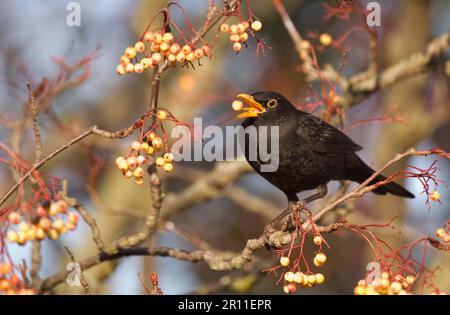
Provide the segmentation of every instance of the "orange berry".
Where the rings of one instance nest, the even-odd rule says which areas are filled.
[[[137,167],[133,172],[133,176],[137,178],[143,177],[144,173],[144,171],[141,167]]]
[[[320,35],[319,40],[322,45],[327,46],[331,44],[333,40],[333,39],[328,33],[324,33]]]
[[[122,75],[126,74],[126,71],[123,65],[121,64],[119,64],[116,68],[116,72],[118,75]]]
[[[159,53],[155,53],[153,54],[152,55],[152,60],[153,64],[158,64],[161,60],[162,58],[160,54]]]
[[[287,294],[295,293],[297,289],[297,286],[293,283],[288,283],[290,284],[286,284],[283,288],[284,292]]]
[[[250,26],[249,22],[248,21],[244,21],[240,23],[243,25],[245,30],[247,30]]]
[[[144,156],[140,155],[136,158],[138,165],[142,165],[145,164],[146,160],[146,158]]]
[[[262,22],[260,21],[254,21],[253,23],[252,21],[251,28],[255,31],[260,31],[262,28]]]
[[[242,33],[246,31],[244,30],[246,30],[244,25],[241,23],[240,22],[237,26],[237,31],[238,33]]]
[[[197,58],[201,58],[205,55],[204,54],[203,50],[198,48],[199,49],[195,49],[194,53]]]
[[[1,279],[3,280],[0,280],[0,291],[5,291],[9,290],[11,286],[9,281],[5,279]]]
[[[130,168],[135,168],[137,165],[137,161],[135,157],[131,156],[132,157],[127,158],[127,163]]]
[[[157,138],[157,137],[156,133],[152,132],[150,132],[147,137],[149,140],[153,140]]]
[[[78,214],[75,212],[71,212],[68,216],[68,220],[70,223],[74,223],[74,224],[78,222],[79,218]]]
[[[192,50],[192,48],[188,45],[184,45],[182,48],[182,52],[186,55],[190,53]]]
[[[238,33],[238,26],[234,24],[230,26],[230,33],[233,34],[233,35]]]
[[[143,72],[144,68],[142,64],[140,63],[136,64],[134,67],[134,71],[139,74]]]
[[[39,206],[36,210],[37,215],[40,217],[45,217],[47,216],[47,212],[45,208],[43,206]]]
[[[153,42],[159,45],[163,42],[163,38],[161,34],[157,33],[155,33],[153,38]]]
[[[440,199],[440,193],[438,191],[435,191],[431,192],[429,196],[432,201],[439,201]]]
[[[154,53],[156,53],[160,51],[160,44],[152,43],[151,47],[151,51]]]
[[[145,44],[141,41],[137,41],[139,42],[136,42],[134,47],[136,51],[136,52],[141,53],[145,51]]]
[[[8,219],[11,224],[15,224],[15,225],[20,223],[21,222],[21,218],[20,213],[19,215],[16,211],[12,212],[8,215]]]
[[[130,60],[127,56],[123,55],[122,55],[120,59],[120,64],[124,66],[126,66],[129,62],[130,64]]]
[[[10,263],[6,262],[5,262],[1,264],[0,265],[0,274],[1,274],[5,275],[10,273],[12,270],[12,265]]]
[[[169,54],[167,57],[167,58],[170,63],[174,63],[178,60],[177,59],[176,55],[172,54]]]
[[[152,62],[153,61],[149,58],[145,57],[141,59],[140,62],[140,63],[143,67],[145,69],[149,68]]]
[[[173,42],[174,38],[173,34],[169,32],[168,32],[163,35],[163,41],[168,44],[171,44]]]
[[[177,61],[177,62],[182,63],[184,63],[186,59],[186,57],[184,53],[183,52],[179,52],[176,57]]]
[[[56,240],[59,236],[59,234],[57,230],[55,229],[50,229],[47,233],[47,237],[51,240]]]
[[[154,32],[149,31],[145,32],[145,33],[143,37],[143,40],[146,42],[151,42],[153,39],[153,33]]]
[[[35,235],[36,239],[41,241],[42,240],[44,239],[46,235],[45,231],[41,228],[37,228],[36,231]]]
[[[175,43],[171,45],[169,49],[170,53],[174,54],[174,55],[178,53],[181,49],[180,45],[177,43]]]
[[[203,50],[204,54],[208,56],[211,50],[210,46],[206,44],[204,45],[203,45],[201,49]]]
[[[237,52],[239,52],[242,48],[242,47],[241,43],[234,43],[233,45],[233,49]]]
[[[38,223],[39,227],[43,229],[44,230],[48,230],[51,226],[51,221],[47,218],[41,218]]]
[[[226,23],[224,23],[220,25],[220,31],[223,32],[229,32],[230,30],[230,26]]]
[[[130,59],[134,58],[135,57],[136,57],[137,52],[135,48],[130,46],[125,49],[125,56],[129,58]]]
[[[444,236],[446,233],[444,229],[442,228],[438,228],[436,231],[436,236],[440,238],[444,237]]]

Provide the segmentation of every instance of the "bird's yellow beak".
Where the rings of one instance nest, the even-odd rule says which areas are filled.
[[[248,107],[243,107],[245,108],[241,109],[246,111],[236,116],[237,119],[239,119],[251,117],[257,117],[266,111],[262,104],[258,103],[260,102],[255,101],[254,97],[248,94],[240,94],[236,97],[240,99],[245,102],[244,103],[248,105]]]

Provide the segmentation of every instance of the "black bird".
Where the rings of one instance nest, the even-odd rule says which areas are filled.
[[[237,96],[249,106],[244,108],[245,112],[239,114],[236,118],[246,118],[242,125],[245,128],[252,125],[256,127],[267,126],[268,130],[272,126],[279,126],[279,165],[277,170],[273,172],[261,172],[261,159],[250,161],[249,156],[249,138],[245,136],[245,155],[250,165],[262,176],[275,186],[285,193],[290,204],[298,201],[297,193],[307,190],[317,189],[317,193],[304,199],[305,204],[323,197],[327,194],[327,183],[332,180],[349,180],[362,183],[375,172],[355,153],[363,148],[355,143],[341,131],[317,117],[308,113],[297,109],[284,97],[278,93],[266,91],[250,94],[241,94]],[[392,182],[374,190],[375,193],[384,195],[388,193],[407,198],[414,198],[415,196],[397,183]],[[378,175],[370,184],[385,180],[384,176]],[[277,217],[274,221],[283,218],[289,210]],[[258,133],[258,137],[263,136]]]

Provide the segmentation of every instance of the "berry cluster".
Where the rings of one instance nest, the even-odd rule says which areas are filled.
[[[448,229],[448,222],[444,227],[438,228],[436,231],[436,236],[440,238],[443,241],[447,243],[450,242],[450,235]]]
[[[248,32],[251,27],[250,33],[253,34],[252,31],[256,32],[262,30],[262,22],[258,20],[254,20],[251,24],[247,21],[242,21],[241,23],[235,24],[230,25],[226,23],[220,24],[220,31],[224,33],[230,33],[229,39],[233,44],[233,49],[238,53],[246,43],[249,38]]]
[[[115,161],[117,166],[122,172],[125,178],[134,178],[135,183],[139,185],[143,183],[144,169],[141,167],[150,160],[142,154],[146,154],[149,157],[154,157],[155,153],[161,151],[164,145],[162,138],[158,137],[154,132],[151,132],[146,136],[144,141],[132,141],[130,148],[130,152],[127,157],[119,156]],[[170,173],[173,169],[173,165],[172,163],[174,158],[173,154],[169,152],[165,152],[162,156],[155,158],[154,161],[157,166],[162,168],[165,172]]]
[[[14,269],[11,263],[5,262],[0,265],[0,295],[31,295],[35,294],[34,290],[25,288],[23,283],[15,273],[14,274]]]
[[[284,280],[285,284],[283,288],[284,292],[288,294],[291,293],[295,293],[297,290],[297,285],[301,285],[303,288],[307,288],[311,287],[315,285],[324,283],[325,279],[324,275],[321,273],[311,273],[313,272],[304,273],[300,271],[296,271],[290,270],[284,274]],[[322,252],[318,252],[315,256],[313,260],[313,264],[317,267],[321,266],[325,263],[327,259],[326,255]],[[280,259],[280,266],[287,267],[291,264],[289,256],[282,256]],[[316,235],[313,240],[314,244],[318,246],[322,246],[323,240],[320,235]]]
[[[145,69],[154,68],[161,62],[167,61],[172,65],[178,63],[182,64],[191,63],[204,57],[210,55],[211,47],[206,44],[198,48],[187,42],[181,44],[175,41],[174,35],[170,32],[166,32],[162,34],[157,32],[147,31],[140,41],[136,42],[134,46],[127,47],[120,59],[120,63],[116,69],[117,74],[122,75],[129,73],[142,73]],[[139,54],[143,57],[139,59]]]
[[[365,280],[360,280],[354,290],[354,295],[404,295],[411,294],[408,292],[417,279],[414,275],[409,275],[405,277],[399,274],[398,274],[391,278],[388,272],[382,272],[381,277],[373,280],[370,284]]]
[[[75,212],[69,212],[67,203],[62,200],[58,200],[44,203],[36,209],[36,214],[31,218],[31,222],[27,222],[18,212],[11,212],[8,217],[10,223],[15,226],[19,226],[17,230],[9,230],[7,237],[11,243],[16,243],[23,246],[28,241],[36,240],[41,241],[46,237],[52,240],[56,240],[62,235],[77,228],[78,220],[78,214]]]

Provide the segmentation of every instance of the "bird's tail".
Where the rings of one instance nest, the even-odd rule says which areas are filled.
[[[394,182],[389,183],[381,186],[374,190],[373,191],[374,193],[384,195],[388,193],[398,196],[408,198],[415,198],[415,195],[410,192],[406,189],[400,185]],[[352,168],[348,175],[351,179],[360,183],[364,182],[367,178],[371,176],[375,171],[366,164],[361,160],[356,170]],[[383,175],[379,175],[373,180],[368,185],[372,185],[378,182],[382,181],[386,179]]]

